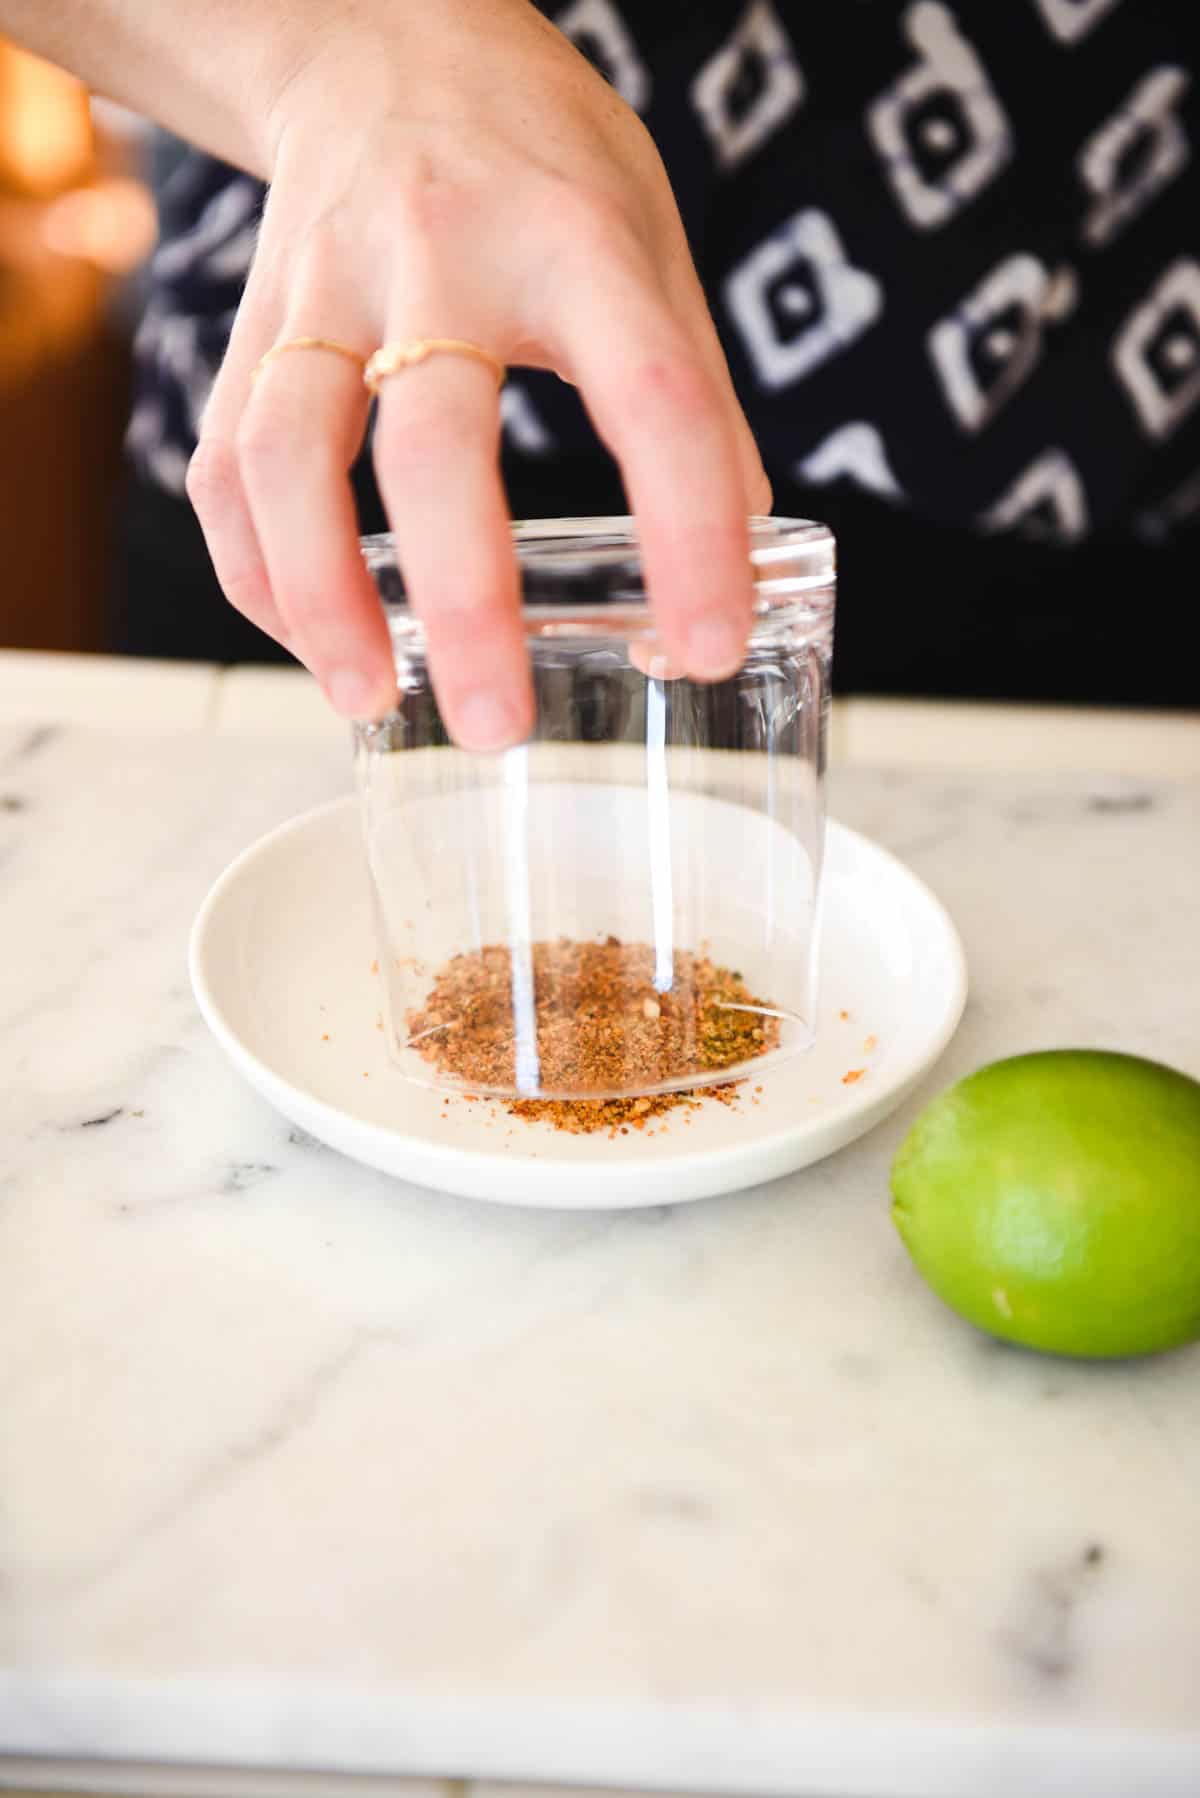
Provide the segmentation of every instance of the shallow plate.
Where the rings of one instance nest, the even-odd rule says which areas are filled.
[[[418,1184],[495,1202],[567,1208],[620,1208],[683,1202],[753,1185],[817,1161],[859,1136],[896,1108],[942,1053],[960,1020],[966,993],[965,959],[956,930],[941,904],[900,862],[856,833],[831,822],[827,837],[821,979],[822,1005],[813,1049],[741,1088],[736,1107],[708,1101],[698,1110],[680,1110],[629,1136],[574,1136],[508,1118],[501,1104],[450,1098],[406,1080],[389,1064],[381,1022],[382,991],[375,964],[374,927],[356,802],[349,797],[304,815],[269,834],[235,861],[214,886],[196,919],[191,942],[191,977],[200,1009],[220,1044],[250,1083],[294,1123],[349,1156]]]

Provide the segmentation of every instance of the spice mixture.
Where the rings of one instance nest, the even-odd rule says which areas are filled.
[[[541,1087],[580,1094],[634,1084],[650,1085],[733,1068],[778,1047],[781,1022],[737,973],[689,952],[675,953],[671,988],[660,992],[654,984],[654,949],[609,938],[601,942],[554,941],[534,944],[531,952],[536,1043]],[[504,946],[491,946],[453,958],[440,969],[424,1005],[409,1015],[410,1045],[441,1071],[482,1087],[512,1085],[516,1079],[511,952]],[[736,1083],[715,1081],[703,1088],[634,1098],[523,1099],[507,1102],[509,1114],[527,1121],[545,1121],[572,1133],[640,1129],[670,1110],[696,1107],[701,1096],[732,1103]]]

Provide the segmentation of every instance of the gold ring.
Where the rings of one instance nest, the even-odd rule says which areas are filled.
[[[256,379],[273,360],[288,352],[302,350],[318,350],[330,352],[352,361],[362,370],[366,365],[366,358],[351,347],[338,341],[319,336],[301,336],[275,344],[259,361],[252,372],[252,379]]]
[[[413,340],[402,344],[384,345],[369,358],[364,371],[364,383],[371,394],[376,396],[383,381],[439,353],[453,354],[467,357],[485,364],[496,374],[498,385],[502,385],[506,375],[505,367],[500,361],[478,345],[468,341],[449,338],[429,338]]]

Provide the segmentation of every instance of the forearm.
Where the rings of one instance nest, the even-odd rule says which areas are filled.
[[[280,96],[334,26],[345,26],[353,9],[342,0],[165,0],[0,0],[0,30],[31,50],[61,65],[100,93],[150,117],[215,154],[262,177],[269,174],[272,122]]]

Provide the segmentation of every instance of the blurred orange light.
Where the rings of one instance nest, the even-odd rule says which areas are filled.
[[[155,243],[157,228],[156,212],[152,196],[143,184],[130,178],[113,178],[62,195],[47,207],[42,220],[42,237],[48,248],[61,255],[91,262],[97,267],[112,274],[125,274],[145,258]]]
[[[86,90],[61,70],[15,48],[0,44],[0,181],[29,194],[50,194],[86,177],[92,162],[93,135]]]

